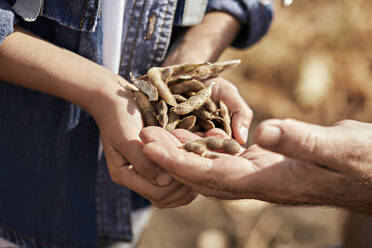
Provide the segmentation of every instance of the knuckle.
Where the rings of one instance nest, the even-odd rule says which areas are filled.
[[[306,132],[303,137],[300,141],[300,142],[299,146],[304,149],[309,153],[307,154],[312,154],[317,151],[318,143],[318,136],[310,132]]]

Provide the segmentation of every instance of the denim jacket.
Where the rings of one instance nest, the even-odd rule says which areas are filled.
[[[96,198],[98,130],[92,118],[77,106],[56,97],[0,81],[0,233],[4,237],[25,247],[56,247],[89,248],[97,246]],[[18,24],[39,36],[59,46],[72,51],[98,63],[102,63],[102,46],[101,0],[0,0],[0,45],[13,30],[13,25]],[[126,78],[130,71],[136,74],[143,74],[149,67],[160,65],[164,59],[171,41],[172,30],[178,25],[182,25],[182,5],[186,0],[128,0],[125,11],[123,37],[125,44],[122,53],[120,74]],[[225,11],[235,16],[245,25],[233,45],[244,48],[259,40],[267,31],[272,18],[272,6],[257,0],[209,0],[207,11]],[[130,234],[124,238],[130,239]]]

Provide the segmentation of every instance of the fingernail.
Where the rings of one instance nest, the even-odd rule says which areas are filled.
[[[270,147],[271,146],[275,146],[279,143],[281,135],[281,130],[279,127],[273,126],[265,126],[261,132],[258,138],[258,142],[257,143],[262,146]]]
[[[164,186],[168,185],[172,182],[173,178],[166,172],[164,172],[164,171],[160,173],[155,180],[156,183],[160,186]]]
[[[248,128],[245,126],[241,126],[239,132],[240,130],[240,134],[243,141],[247,142],[248,138]]]

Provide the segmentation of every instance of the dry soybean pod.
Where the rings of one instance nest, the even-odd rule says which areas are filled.
[[[221,117],[223,118],[224,122],[224,129],[227,134],[229,137],[230,138],[232,137],[231,120],[229,113],[229,111],[227,106],[221,99],[220,102],[220,107]]]
[[[203,157],[214,159],[221,157],[222,157],[223,154],[207,150],[207,149],[206,145],[202,143],[198,143],[194,141],[189,141],[191,142],[188,142],[182,147],[186,150],[202,156]]]
[[[170,67],[166,67],[164,68],[160,68],[159,70],[161,71],[161,75],[163,82],[167,82],[168,80],[174,72],[174,70]]]
[[[136,79],[131,73],[129,74],[131,82],[144,93],[145,93],[150,101],[157,101],[158,99],[158,93],[157,89],[153,84],[149,82],[144,79]]]
[[[192,96],[185,102],[179,104],[175,107],[174,108],[174,112],[180,115],[183,115],[188,114],[195,110],[200,108],[210,97],[212,92],[212,88],[215,83],[211,83],[208,87],[199,91],[196,95]]]
[[[190,80],[186,81],[173,85],[169,87],[171,92],[174,94],[185,94],[191,92],[196,92],[201,90],[205,88],[205,85],[201,82],[198,80],[197,80],[193,79],[195,80]]]
[[[196,109],[195,113],[200,119],[205,120],[212,120],[216,118],[217,117],[213,114],[202,108],[197,110]]]
[[[198,124],[206,131],[210,130],[211,129],[215,128],[215,126],[213,122],[209,120],[204,120],[199,118],[198,120]]]
[[[150,102],[147,97],[143,92],[139,91],[134,91],[135,98],[138,105],[141,110],[144,121],[147,127],[148,126],[158,126],[158,124],[154,115],[155,111],[154,108]]]
[[[215,150],[215,151],[220,150],[222,150],[223,144],[223,138],[213,137],[209,137],[207,138],[197,139],[196,142],[198,143],[202,143],[206,145],[208,149]]]
[[[189,116],[188,116],[183,119],[178,123],[177,128],[186,129],[186,130],[190,130],[195,126],[196,120],[196,116],[191,115]]]
[[[201,131],[202,128],[201,127],[198,123],[195,123],[194,127],[191,129],[187,131],[193,132],[196,132]]]
[[[159,123],[161,127],[166,128],[166,127],[168,123],[168,108],[164,100],[160,100],[157,105],[156,108],[158,115],[157,115]]]
[[[173,81],[177,80],[181,78],[186,78],[186,79],[190,77],[189,75],[184,75],[190,73],[201,66],[205,65],[207,63],[195,64],[190,64],[186,63],[188,64],[175,65],[167,67],[164,68],[168,69],[172,69],[172,74],[168,78],[165,83],[169,83]]]
[[[230,61],[214,63],[209,63],[202,66],[193,71],[190,75],[192,79],[197,79],[202,81],[207,79],[209,78],[216,77],[225,70],[236,66],[242,61],[239,60],[232,60]]]
[[[222,150],[226,152],[231,154],[235,154],[239,152],[240,150],[240,146],[238,142],[232,139],[225,139],[223,143],[223,145]]]
[[[183,145],[183,148],[188,151],[191,152],[201,155],[207,150],[207,148],[205,144],[198,143],[194,141],[190,141]]]
[[[170,91],[167,85],[162,81],[162,77],[160,69],[157,67],[153,67],[147,72],[147,76],[151,79],[152,83],[154,84],[158,91],[159,96],[168,104],[172,106],[176,106],[178,104],[177,103],[174,97]]]
[[[231,139],[225,139],[217,137],[207,137],[209,138],[204,138],[196,140],[197,143],[201,143],[206,145],[208,149],[216,151],[223,151],[231,154],[235,154],[239,152],[240,150],[240,146],[235,140]]]
[[[213,113],[217,112],[218,109],[217,106],[212,99],[208,99],[204,105],[203,104],[203,109],[206,109],[208,112]]]
[[[168,123],[166,127],[166,130],[170,131],[175,129],[178,124],[180,121],[179,115],[176,114],[173,110],[173,108],[168,111]]]
[[[186,102],[187,101],[187,97],[186,99],[185,97],[181,95],[176,94],[174,95],[173,95],[177,102]]]

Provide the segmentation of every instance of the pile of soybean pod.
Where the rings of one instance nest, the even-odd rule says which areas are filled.
[[[180,128],[193,132],[199,131],[204,132],[216,127],[221,128],[226,132],[230,139],[224,139],[215,137],[203,138],[185,144],[184,149],[198,154],[205,157],[214,158],[219,158],[222,153],[237,154],[241,148],[235,140],[231,139],[232,133],[230,112],[226,104],[221,100],[216,103],[211,98],[212,92],[212,88],[215,83],[211,80],[227,69],[234,67],[240,63],[240,59],[231,61],[216,63],[186,64],[176,65],[165,67],[151,67],[146,74],[137,78],[130,74],[131,81],[138,89],[133,91],[134,96],[138,105],[141,110],[145,126],[160,126],[169,131]],[[209,85],[206,85],[207,80]]]

